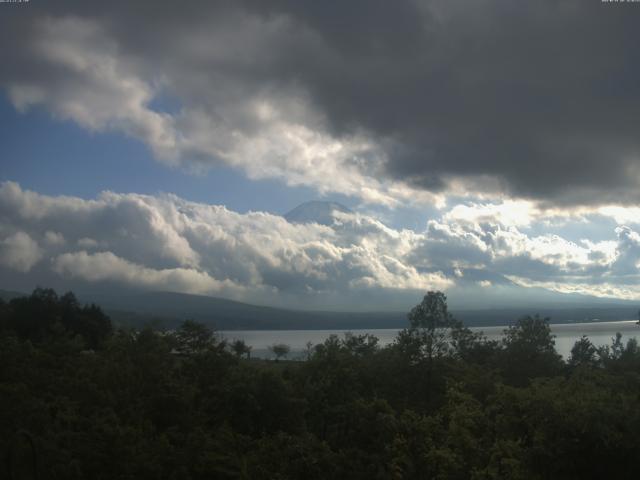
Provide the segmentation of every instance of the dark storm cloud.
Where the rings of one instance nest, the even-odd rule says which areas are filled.
[[[381,0],[334,2],[292,0],[271,2],[134,2],[69,2],[2,9],[2,41],[7,45],[29,36],[31,21],[41,15],[60,16],[70,15],[97,20],[117,42],[121,53],[145,76],[169,75],[182,102],[218,104],[220,97],[241,98],[248,90],[271,89],[284,96],[289,89],[305,91],[315,109],[325,115],[333,135],[339,137],[362,131],[375,139],[388,158],[379,174],[432,191],[444,190],[451,179],[463,179],[476,188],[503,188],[513,195],[569,204],[637,201],[640,178],[640,139],[637,115],[640,110],[640,57],[638,53],[640,8],[633,4],[608,4],[597,1],[460,1],[390,2]],[[0,76],[45,74],[25,57],[25,51],[15,47],[1,54],[15,69]],[[274,22],[268,35],[251,27],[255,20]],[[230,33],[222,38],[212,34],[224,30]]]
[[[639,178],[636,167],[640,154],[637,117],[640,97],[640,68],[638,52],[640,9],[616,8],[596,1],[522,2],[493,1],[405,3],[391,12],[386,2],[364,2],[353,16],[328,2],[315,3],[314,11],[294,14],[323,37],[333,54],[328,65],[316,63],[300,73],[319,104],[327,111],[337,128],[365,127],[384,139],[391,157],[386,169],[391,175],[428,188],[439,188],[440,177],[488,175],[502,179],[513,194],[542,198],[559,197],[571,202],[596,202],[633,194]]]

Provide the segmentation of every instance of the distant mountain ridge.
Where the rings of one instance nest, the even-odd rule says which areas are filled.
[[[290,310],[249,304],[221,298],[169,292],[132,292],[128,294],[77,294],[82,303],[96,303],[105,310],[116,324],[140,327],[148,325],[172,329],[185,319],[192,319],[222,330],[337,330],[391,328],[401,329],[408,326],[407,312],[337,312]],[[535,309],[526,307],[495,309],[451,310],[455,317],[461,320],[468,326],[493,326],[508,325],[524,315],[537,314],[551,317],[552,323],[566,323],[590,321],[596,319],[603,321],[632,320],[637,318],[637,307],[627,304],[612,303],[608,305],[584,306],[579,304]],[[0,298],[6,300],[27,294],[0,290]]]
[[[153,318],[157,321],[163,320],[166,326],[174,326],[184,319],[192,319],[213,326],[219,330],[323,329],[362,328],[401,328],[406,326],[406,312],[335,312],[290,310],[273,307],[255,305],[214,297],[168,292],[145,292],[128,295],[79,295],[80,300],[94,302],[104,307],[109,313],[114,312],[114,320],[128,315],[135,320],[135,315]]]
[[[1,299],[7,302],[14,298],[15,298],[27,295],[26,294],[21,292],[15,291],[4,290],[0,290],[0,299]]]

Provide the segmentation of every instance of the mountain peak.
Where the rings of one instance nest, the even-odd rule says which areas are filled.
[[[340,203],[328,201],[309,201],[298,206],[284,215],[284,218],[291,223],[317,223],[323,225],[332,225],[334,221],[334,212],[347,213],[353,213],[350,209]]]

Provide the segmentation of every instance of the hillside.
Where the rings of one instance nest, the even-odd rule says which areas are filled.
[[[126,294],[77,293],[81,303],[97,303],[105,310],[116,324],[140,327],[144,325],[151,325],[161,328],[174,328],[185,319],[192,319],[206,324],[220,330],[293,330],[318,329],[336,330],[351,329],[402,328],[407,326],[407,312],[338,312],[293,310],[255,305],[220,298],[169,292],[134,292]],[[451,310],[455,317],[461,320],[468,326],[484,326],[509,325],[524,315],[535,314],[551,318],[552,323],[571,323],[575,322],[631,320],[637,318],[637,308],[628,304],[611,303],[592,306],[577,303],[543,308],[530,307],[497,309]],[[0,297],[6,300],[25,294],[19,292],[0,290]]]

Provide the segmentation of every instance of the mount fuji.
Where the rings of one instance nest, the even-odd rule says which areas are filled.
[[[340,203],[328,201],[309,201],[298,206],[284,215],[284,218],[291,223],[316,223],[329,226],[333,224],[334,220],[334,212],[345,213],[353,213],[350,209]]]

